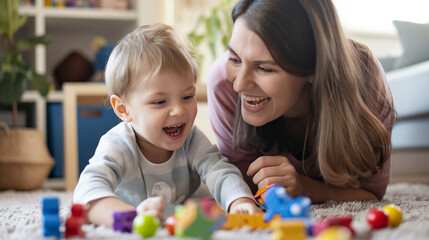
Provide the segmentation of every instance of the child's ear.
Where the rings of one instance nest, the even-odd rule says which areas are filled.
[[[110,102],[113,109],[115,113],[122,121],[127,122],[131,122],[132,120],[132,118],[129,113],[126,106],[124,99],[123,99],[117,95],[112,95],[110,98]]]

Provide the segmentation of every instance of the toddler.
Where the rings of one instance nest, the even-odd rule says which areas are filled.
[[[123,211],[137,208],[138,212],[148,212],[156,215],[160,218],[173,214],[175,205],[182,203],[198,188],[202,179],[217,202],[225,211],[254,213],[260,211],[253,199],[252,193],[242,178],[240,171],[223,157],[216,146],[211,144],[206,136],[193,124],[197,113],[197,106],[195,94],[198,69],[192,54],[184,43],[170,26],[160,24],[139,27],[123,38],[114,49],[107,63],[105,74],[107,87],[111,105],[115,114],[123,121],[101,137],[95,153],[82,173],[74,193],[74,201],[78,203],[89,204],[89,220],[96,224],[112,225],[112,211]]]

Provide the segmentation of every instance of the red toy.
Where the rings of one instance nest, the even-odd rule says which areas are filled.
[[[388,216],[382,211],[382,210],[375,208],[368,212],[368,213],[366,217],[367,221],[372,228],[373,229],[379,229],[387,227],[389,222]]]
[[[166,227],[170,234],[174,236],[175,232],[176,219],[174,214],[170,216],[166,219],[165,223],[165,227]]]
[[[81,228],[83,224],[87,224],[88,222],[87,213],[87,209],[84,205],[80,204],[73,204],[71,208],[71,216],[66,220],[65,225],[66,230],[65,231],[65,236],[66,238],[75,237],[79,237],[83,238],[85,237],[85,233]]]
[[[345,227],[349,229],[352,235],[355,235],[355,232],[351,226],[351,223],[353,219],[352,216],[348,215],[346,216],[335,216],[324,219],[315,223],[312,227],[312,235],[317,236],[326,229],[331,226],[340,226]]]

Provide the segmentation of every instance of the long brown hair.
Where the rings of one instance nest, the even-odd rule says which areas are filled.
[[[276,62],[287,72],[297,76],[306,76],[315,75],[311,90],[310,111],[311,154],[317,158],[321,174],[326,182],[333,185],[345,187],[359,187],[360,182],[379,172],[385,161],[390,157],[391,147],[391,131],[395,117],[393,103],[384,82],[384,75],[380,73],[380,68],[368,48],[345,37],[334,6],[331,0],[240,0],[233,9],[232,16],[234,21],[240,16],[244,16],[247,26],[262,39]],[[237,104],[237,109],[235,119],[233,148],[252,147],[264,152],[274,146],[279,153],[291,148],[295,144],[288,138],[283,116],[261,127],[251,126],[244,121],[239,110],[241,104]],[[388,119],[384,124],[381,119]]]

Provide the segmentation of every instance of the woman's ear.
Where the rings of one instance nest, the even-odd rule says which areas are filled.
[[[113,109],[115,113],[122,121],[127,122],[131,122],[132,120],[132,118],[129,113],[126,106],[124,99],[123,99],[117,95],[112,95],[110,98],[110,102]]]

